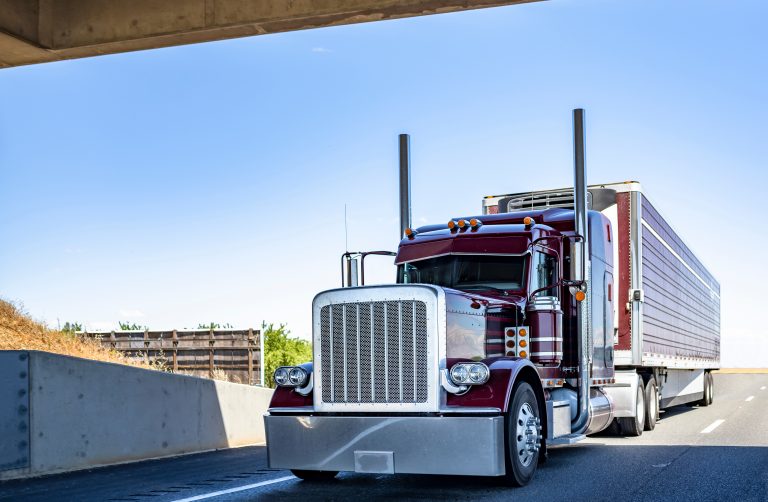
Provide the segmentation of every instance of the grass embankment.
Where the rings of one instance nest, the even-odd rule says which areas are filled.
[[[131,361],[116,351],[105,348],[96,340],[83,338],[72,333],[49,329],[43,324],[34,320],[19,307],[9,302],[0,299],[0,350],[37,350],[101,361],[137,366],[144,366]]]

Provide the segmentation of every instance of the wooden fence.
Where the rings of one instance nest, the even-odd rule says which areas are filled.
[[[133,359],[140,359],[153,364],[163,364],[174,372],[203,376],[213,377],[215,373],[222,373],[231,381],[253,385],[264,385],[261,367],[261,334],[259,330],[214,329],[206,330],[137,331],[133,330],[117,331],[81,332],[82,335],[100,340],[103,346],[114,349]]]

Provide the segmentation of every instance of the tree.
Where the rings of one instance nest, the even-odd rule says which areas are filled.
[[[275,386],[273,378],[274,371],[281,366],[292,366],[312,361],[312,350],[310,342],[296,337],[290,337],[290,332],[284,324],[280,324],[279,327],[275,327],[273,323],[267,324],[263,322],[262,329],[262,336],[264,336],[264,381],[266,386],[271,387]]]
[[[73,322],[65,322],[64,326],[61,329],[61,331],[69,333],[73,333],[82,331],[82,325],[81,323]]]

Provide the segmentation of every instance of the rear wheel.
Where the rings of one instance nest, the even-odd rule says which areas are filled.
[[[658,417],[658,389],[656,383],[655,378],[651,377],[645,386],[645,418],[644,431],[652,431],[655,427]]]
[[[513,399],[506,417],[506,482],[514,486],[524,486],[532,479],[537,467],[542,440],[541,429],[541,419],[539,415],[538,401],[532,388],[527,382],[520,382],[515,390]]]
[[[629,436],[641,436],[645,425],[645,388],[642,377],[638,376],[635,417],[622,417],[617,419],[623,434]]]
[[[290,470],[294,475],[299,478],[306,481],[327,481],[335,478],[339,471],[324,471],[302,470]]]

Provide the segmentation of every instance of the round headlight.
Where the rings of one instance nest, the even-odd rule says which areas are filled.
[[[300,367],[295,367],[290,370],[289,375],[289,381],[292,386],[301,387],[306,383],[307,375],[306,371]]]
[[[469,372],[465,364],[456,364],[451,370],[450,374],[451,378],[455,384],[460,385],[467,383],[469,375]]]
[[[489,375],[489,371],[487,367],[483,364],[472,364],[469,370],[469,378],[472,383],[479,384],[485,383],[487,380]]]
[[[280,386],[283,386],[289,383],[289,372],[287,368],[281,367],[275,371],[274,376],[275,383]]]

